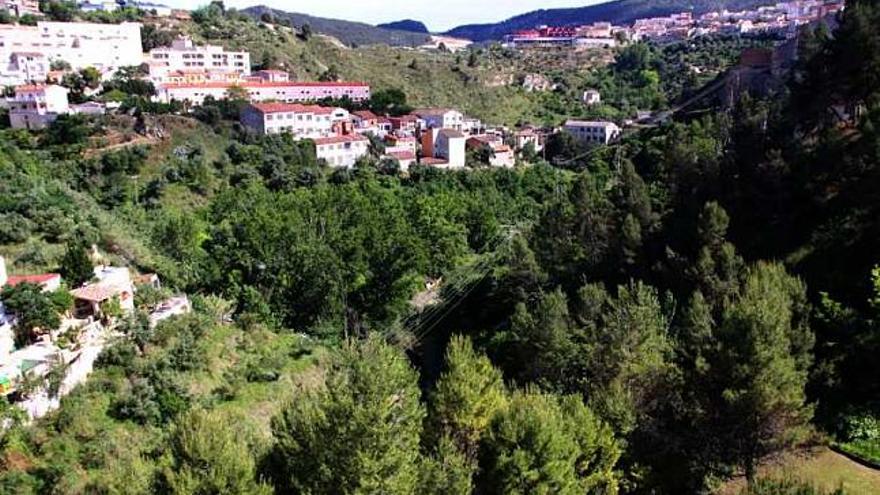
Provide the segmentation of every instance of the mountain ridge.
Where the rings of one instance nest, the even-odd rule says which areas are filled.
[[[350,46],[381,44],[387,44],[393,46],[403,46],[414,47],[422,45],[430,41],[430,36],[426,33],[417,33],[396,29],[383,28],[365,23],[320,17],[294,12],[289,12],[262,5],[258,5],[242,9],[242,13],[258,20],[267,13],[278,19],[289,21],[298,28],[304,25],[308,24],[314,32],[331,36]]]
[[[420,21],[412,19],[406,19],[402,20],[379,24],[376,27],[383,29],[387,29],[401,31],[424,34],[430,34],[430,32],[425,24]]]

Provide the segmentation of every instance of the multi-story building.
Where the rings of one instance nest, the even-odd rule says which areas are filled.
[[[465,143],[466,139],[465,135],[459,130],[447,128],[430,128],[422,132],[421,140],[422,148],[422,156],[428,159],[421,162],[443,168],[463,168],[466,163]]]
[[[180,37],[172,42],[170,47],[155,48],[149,52],[148,61],[150,73],[150,79],[155,83],[165,83],[167,75],[181,71],[216,71],[237,74],[243,77],[250,75],[250,54],[245,51],[226,51],[223,47],[212,45],[196,46],[190,37]]]
[[[413,110],[412,114],[423,120],[426,128],[445,129],[451,129],[462,132],[464,123],[464,115],[460,112],[452,109],[442,108],[426,108]]]
[[[12,85],[28,83],[45,82],[47,80],[50,67],[50,64],[46,56],[40,52],[34,52],[23,51],[11,53],[8,59],[0,62],[0,84],[8,85]]]
[[[341,108],[324,107],[315,105],[309,105],[278,103],[251,104],[242,112],[241,121],[243,125],[261,134],[272,134],[289,133],[297,139],[312,139],[330,137],[341,133],[343,124],[350,121],[349,112]]]
[[[38,0],[0,0],[0,10],[6,10],[11,14],[20,17],[26,14],[39,15],[40,13]]]
[[[329,166],[339,168],[350,168],[354,166],[358,160],[368,154],[370,141],[367,137],[357,134],[348,134],[314,139],[317,158],[325,160]]]
[[[620,134],[621,130],[614,122],[594,121],[568,120],[564,126],[564,130],[570,133],[576,138],[582,142],[589,144],[607,144],[618,137]]]
[[[165,103],[176,101],[187,102],[194,105],[201,105],[208,96],[218,100],[226,98],[229,90],[235,88],[241,88],[247,92],[251,102],[258,102],[271,100],[290,103],[315,101],[327,98],[342,98],[347,97],[353,101],[363,101],[370,98],[370,87],[367,83],[353,82],[255,82],[247,81],[238,83],[224,82],[214,82],[191,84],[162,84],[157,86],[157,93],[156,100]]]
[[[0,66],[4,84],[22,84],[28,82],[27,75],[21,69],[11,74],[7,74],[8,68],[13,65],[13,57],[20,53],[41,54],[45,62],[62,61],[69,63],[74,70],[92,66],[105,73],[119,67],[140,65],[143,60],[140,30],[142,24],[126,22],[119,24],[48,22],[38,22],[36,26],[14,25],[0,25]]]
[[[35,130],[44,128],[56,119],[59,115],[69,113],[70,109],[68,101],[68,89],[55,85],[23,85],[15,88],[15,96],[7,101],[11,127]]]

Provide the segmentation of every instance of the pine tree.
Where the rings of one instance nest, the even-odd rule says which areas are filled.
[[[446,370],[439,380],[432,398],[432,407],[429,434],[448,436],[460,451],[466,455],[468,459],[475,459],[479,440],[495,415],[507,405],[506,393],[500,371],[494,367],[487,357],[476,352],[470,340],[466,337],[456,336],[451,341],[446,353]]]
[[[89,259],[87,244],[81,240],[77,239],[70,239],[67,244],[65,254],[62,260],[61,272],[70,287],[78,287],[94,278],[94,267],[90,258]]]
[[[534,392],[515,392],[511,399],[510,406],[494,420],[483,443],[481,454],[481,473],[478,485],[483,494],[582,494],[593,490],[616,494],[617,481],[613,469],[620,454],[611,429],[596,418],[579,398],[571,397],[560,398],[554,395]]]
[[[232,429],[229,419],[217,413],[195,409],[188,412],[179,419],[170,437],[170,465],[162,473],[161,479],[168,493],[183,495],[222,493],[233,493],[245,495],[270,495],[271,488],[256,481],[256,471],[254,457],[241,437],[240,428]]]
[[[285,493],[334,493],[345,494],[362,493],[407,494],[415,492],[419,474],[419,441],[425,412],[420,400],[417,374],[410,366],[405,355],[373,336],[362,342],[348,342],[332,357],[324,387],[317,391],[305,393],[290,404],[271,423],[276,443],[272,455],[272,476],[279,491]]]
[[[806,322],[806,309],[803,305],[805,290],[803,284],[786,273],[781,265],[761,263],[749,270],[741,295],[726,311],[719,332],[722,347],[715,367],[720,389],[721,409],[717,424],[727,460],[743,468],[749,481],[754,481],[758,462],[767,455],[795,444],[806,433],[812,414],[812,407],[806,403],[805,388],[811,361],[812,333]]]

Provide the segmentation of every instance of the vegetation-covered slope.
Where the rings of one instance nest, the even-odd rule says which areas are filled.
[[[376,44],[385,44],[393,46],[406,46],[415,47],[430,41],[426,31],[415,31],[411,29],[399,29],[392,27],[375,26],[363,23],[318,17],[275,9],[263,6],[247,7],[241,12],[259,19],[267,14],[282,21],[290,23],[298,29],[307,24],[312,31],[334,37],[349,46],[356,46]]]
[[[396,21],[377,25],[379,28],[390,29],[406,31],[416,33],[429,33],[428,29],[423,22],[410,19]]]

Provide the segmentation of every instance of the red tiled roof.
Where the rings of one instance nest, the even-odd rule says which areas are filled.
[[[463,133],[457,130],[444,128],[445,129],[440,129],[439,133],[445,135],[449,138],[463,138],[465,137]]]
[[[376,120],[379,118],[377,115],[370,111],[357,111],[353,112],[353,114],[365,120]]]
[[[393,151],[386,154],[393,157],[399,160],[412,160],[416,159],[416,154],[411,151]]]
[[[420,159],[420,164],[425,165],[441,165],[448,164],[448,160],[442,159],[440,158],[424,157]]]
[[[31,85],[24,85],[16,86],[15,89],[16,92],[37,91],[45,90],[46,86],[44,85],[33,84]]]
[[[437,115],[444,114],[448,112],[452,111],[452,109],[446,108],[423,108],[417,109],[412,111],[411,113],[416,116],[427,115]]]
[[[408,122],[415,122],[420,118],[416,115],[408,114],[407,115],[403,115],[398,117],[391,117],[390,119],[391,121]]]
[[[235,86],[246,88],[277,87],[369,87],[368,84],[361,82],[240,82],[236,83],[226,82],[207,82],[203,83],[170,83],[161,85],[162,88],[170,89],[189,88],[227,88]]]
[[[6,283],[10,288],[22,283],[29,283],[38,285],[42,285],[54,279],[58,278],[60,279],[61,275],[56,273],[49,273],[45,274],[26,275],[18,276],[9,276]]]
[[[363,136],[355,134],[351,134],[349,135],[345,135],[335,136],[323,138],[318,138],[314,139],[315,144],[319,146],[324,145],[357,142],[365,142],[370,140]]]
[[[331,107],[324,107],[317,105],[287,104],[289,103],[257,103],[249,105],[262,113],[279,113],[283,112],[306,113],[319,114],[323,115],[327,114],[331,114],[337,110],[337,108]]]
[[[125,290],[121,287],[112,285],[93,284],[71,291],[71,294],[77,299],[95,302],[103,302],[123,292]]]

